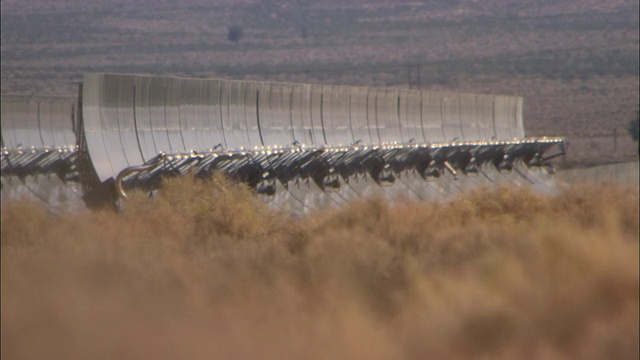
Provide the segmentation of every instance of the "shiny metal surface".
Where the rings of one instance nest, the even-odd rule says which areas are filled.
[[[411,142],[422,143],[427,141],[424,135],[422,120],[422,93],[409,90],[403,89],[398,91],[399,102],[398,107],[398,112],[401,138],[406,142]]]
[[[309,132],[311,139],[311,144],[314,145],[329,144],[326,138],[325,129],[323,128],[324,98],[324,85],[311,85],[309,103]]]
[[[142,157],[146,163],[160,152],[159,148],[156,145],[155,137],[153,133],[153,126],[151,112],[151,100],[150,96],[151,78],[147,77],[135,77],[134,82],[134,96],[133,100],[134,104],[133,114],[135,118],[136,131]]]
[[[476,104],[475,106],[476,118],[478,126],[478,140],[485,141],[497,138],[494,123],[494,96],[490,95],[481,95],[476,95]]]
[[[461,122],[460,102],[459,95],[455,93],[445,93],[441,100],[442,122],[442,128],[445,141],[452,142],[465,140],[462,131]],[[466,122],[470,121],[465,118]]]
[[[494,119],[496,135],[497,139],[519,139],[524,138],[524,129],[522,125],[522,106],[517,106],[523,102],[520,98],[509,96],[495,96],[494,105]]]
[[[354,143],[350,110],[351,102],[351,95],[347,88],[338,86],[323,86],[322,121],[325,136],[328,144],[337,145],[348,145]]]
[[[110,150],[119,142],[113,135],[113,129],[106,127],[101,118],[102,114],[102,86],[103,74],[85,74],[83,85],[83,92],[82,96],[83,108],[83,120],[88,154],[98,177],[102,181],[112,177],[120,170],[112,165],[111,156],[117,157],[122,155],[121,153],[112,155]]]
[[[422,118],[423,134],[425,138],[425,142],[443,142],[447,141],[444,132],[442,99],[447,95],[433,92],[426,92],[422,92],[422,103],[421,108]]]
[[[461,129],[462,139],[468,142],[481,140],[485,138],[480,134],[479,123],[479,113],[481,112],[481,108],[478,103],[479,101],[478,97],[474,94],[458,94],[459,104],[459,120]]]
[[[228,80],[175,78],[114,74],[86,74],[82,86],[82,118],[77,119],[83,130],[78,136],[82,158],[87,158],[100,183],[108,184],[124,169],[142,166],[146,170],[120,177],[124,185],[149,187],[163,174],[207,173],[220,170],[250,185],[264,201],[291,212],[304,213],[322,207],[340,206],[357,198],[379,194],[391,200],[407,198],[419,200],[438,201],[473,188],[505,183],[532,187],[540,191],[553,191],[555,182],[542,166],[544,152],[561,143],[562,139],[525,139],[521,97],[396,89]],[[17,151],[24,146],[75,146],[74,107],[56,103],[28,101],[3,106],[2,142],[8,150],[2,159],[3,169],[15,162],[28,165],[31,170],[47,168],[57,158],[45,151]],[[68,117],[72,119],[71,132],[56,119]],[[167,156],[158,161],[161,152]]]
[[[355,143],[359,143],[370,144],[379,142],[378,141],[377,131],[375,134],[376,141],[374,143],[374,134],[372,134],[372,128],[375,133],[375,128],[369,121],[370,117],[374,122],[373,114],[369,116],[370,112],[369,101],[370,101],[369,90],[368,88],[352,88],[350,91],[350,115],[353,138]]]
[[[403,139],[401,131],[400,118],[400,98],[396,89],[373,88],[371,92],[375,94],[375,121],[379,142],[383,143],[404,142],[409,139]]]
[[[3,97],[1,106],[2,110],[1,132],[2,136],[2,201],[14,199],[25,199],[42,204],[52,213],[63,211],[73,211],[84,207],[80,183],[77,180],[75,135],[74,130],[75,103],[73,99],[57,98],[25,98]]]

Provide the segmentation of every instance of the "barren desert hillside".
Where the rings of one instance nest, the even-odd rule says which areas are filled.
[[[626,130],[627,123],[638,115],[638,3],[630,0],[608,1],[447,1],[329,0],[318,2],[305,0],[219,1],[75,1],[23,1],[3,0],[1,20],[2,94],[75,96],[83,72],[113,72],[305,82],[352,85],[407,87],[424,89],[522,95],[525,99],[525,123],[530,136],[557,135],[566,136],[570,150],[562,165],[575,166],[637,159],[637,149]],[[241,30],[234,36],[229,30]]]

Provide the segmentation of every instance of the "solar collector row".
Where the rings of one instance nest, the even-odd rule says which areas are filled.
[[[427,142],[508,140],[525,137],[522,122],[522,99],[518,97],[434,92],[413,90],[263,82],[173,78],[110,74],[86,74],[83,86],[83,115],[89,153],[101,182],[114,177],[124,168],[146,162],[162,151],[169,153],[207,150],[219,145],[227,149],[235,149],[298,143],[312,145],[344,145],[356,143],[377,144],[387,142]]]
[[[75,160],[76,148],[76,137],[75,133],[77,104],[75,99],[57,98],[38,98],[26,99],[17,97],[3,96],[1,110],[1,133],[3,151],[2,158],[2,200],[24,198],[46,204],[51,212],[61,209],[79,209],[85,207],[81,197],[81,185],[74,181],[67,181],[72,174],[60,172],[63,168],[70,173],[74,172],[73,164]]]
[[[34,148],[39,149],[58,147],[74,148],[76,143],[74,129],[75,103],[67,99],[33,99],[29,100],[13,99],[3,99],[1,110],[2,125],[1,129],[2,137],[2,147],[13,150]]]

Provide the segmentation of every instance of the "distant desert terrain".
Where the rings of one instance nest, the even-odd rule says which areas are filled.
[[[466,92],[520,95],[525,97],[525,122],[528,136],[558,135],[567,137],[569,154],[560,162],[560,166],[572,167],[637,159],[637,149],[625,128],[638,111],[639,45],[637,1],[517,1],[513,0],[451,1],[330,0],[319,2],[304,0],[209,1],[191,0],[179,2],[161,1],[27,1],[3,0],[1,20],[2,94],[76,96],[83,72],[112,72],[304,82],[331,84],[400,87]],[[236,44],[228,39],[229,26],[241,27],[243,35]]]

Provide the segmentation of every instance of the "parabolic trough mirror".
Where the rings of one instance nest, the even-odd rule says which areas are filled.
[[[204,176],[218,170],[252,187],[265,202],[295,214],[302,214],[321,207],[338,206],[360,197],[382,194],[391,200],[402,198],[431,201],[448,199],[470,188],[500,184],[529,187],[542,192],[553,192],[556,186],[549,160],[565,153],[562,138],[527,138],[524,131],[522,97],[397,89],[210,79],[194,79],[115,74],[85,74],[77,99],[2,99],[2,199],[29,196],[55,209],[112,204],[125,197],[130,188],[155,189],[163,176],[183,175],[189,172]]]
[[[77,141],[76,137],[77,113],[77,99],[45,97],[37,98],[3,97],[1,105],[1,140],[2,144],[1,165],[1,189],[2,199],[26,198],[32,201],[44,204],[52,211],[77,209],[85,207],[77,166]]]

